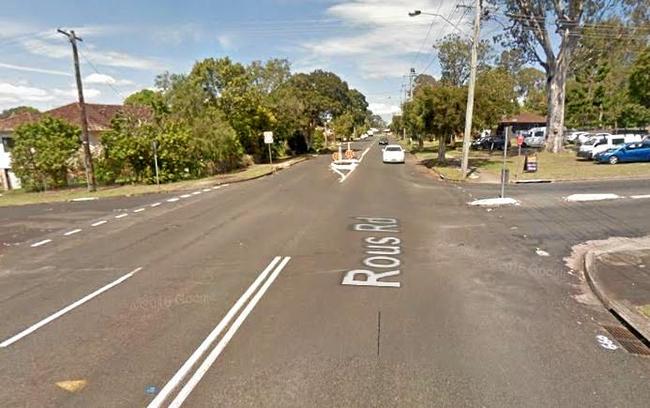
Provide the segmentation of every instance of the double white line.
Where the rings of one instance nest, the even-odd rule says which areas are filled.
[[[292,258],[277,256],[270,263],[237,301],[212,331],[155,397],[147,408],[155,408],[162,407],[164,403],[189,373],[199,360],[212,345],[242,307],[245,307],[216,345],[194,372],[168,406],[173,407],[180,407],[213,364],[227,345],[244,321],[279,274]]]

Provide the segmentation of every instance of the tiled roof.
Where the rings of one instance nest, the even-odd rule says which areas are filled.
[[[126,112],[142,118],[147,119],[151,117],[151,111],[145,107],[138,107],[118,105],[92,104],[86,103],[86,113],[88,120],[88,125],[89,131],[104,131],[110,129],[112,119],[120,112]],[[47,111],[41,114],[32,114],[26,113],[14,115],[0,121],[0,131],[11,131],[21,124],[35,122],[43,115],[47,115],[64,120],[76,126],[81,126],[79,103],[72,103],[67,105]]]

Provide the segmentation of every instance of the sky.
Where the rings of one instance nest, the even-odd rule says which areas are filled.
[[[440,18],[424,15],[409,17],[408,12],[415,9],[444,15],[467,36],[471,29],[472,11],[459,6],[458,0],[202,0],[102,0],[4,0],[0,22],[0,110],[19,105],[30,105],[44,110],[76,101],[71,48],[65,37],[55,29],[73,30],[84,40],[79,44],[81,68],[86,101],[98,103],[121,103],[124,97],[140,89],[153,87],[155,75],[165,72],[188,73],[195,61],[208,57],[229,57],[242,63],[273,58],[287,58],[294,72],[307,72],[317,69],[331,70],[366,95],[371,110],[387,119],[398,112],[404,84],[410,68],[439,77],[440,68],[432,46],[436,40],[458,30]]]

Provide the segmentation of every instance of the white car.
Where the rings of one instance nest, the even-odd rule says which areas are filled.
[[[533,128],[529,130],[528,135],[524,139],[524,147],[543,147],[546,142],[546,127],[539,127],[537,128]]]
[[[384,147],[382,155],[382,159],[384,163],[405,163],[405,152],[403,148],[399,145],[395,144],[391,144]]]

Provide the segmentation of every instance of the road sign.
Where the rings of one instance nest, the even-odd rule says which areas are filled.
[[[524,142],[524,138],[523,134],[519,134],[517,137],[517,144],[518,146],[522,146]]]
[[[272,144],[273,142],[273,132],[271,131],[266,131],[263,133],[264,137],[264,143],[267,144]]]
[[[524,167],[524,171],[527,172],[537,172],[538,168],[537,154],[533,154],[529,155],[528,154],[525,156]]]

